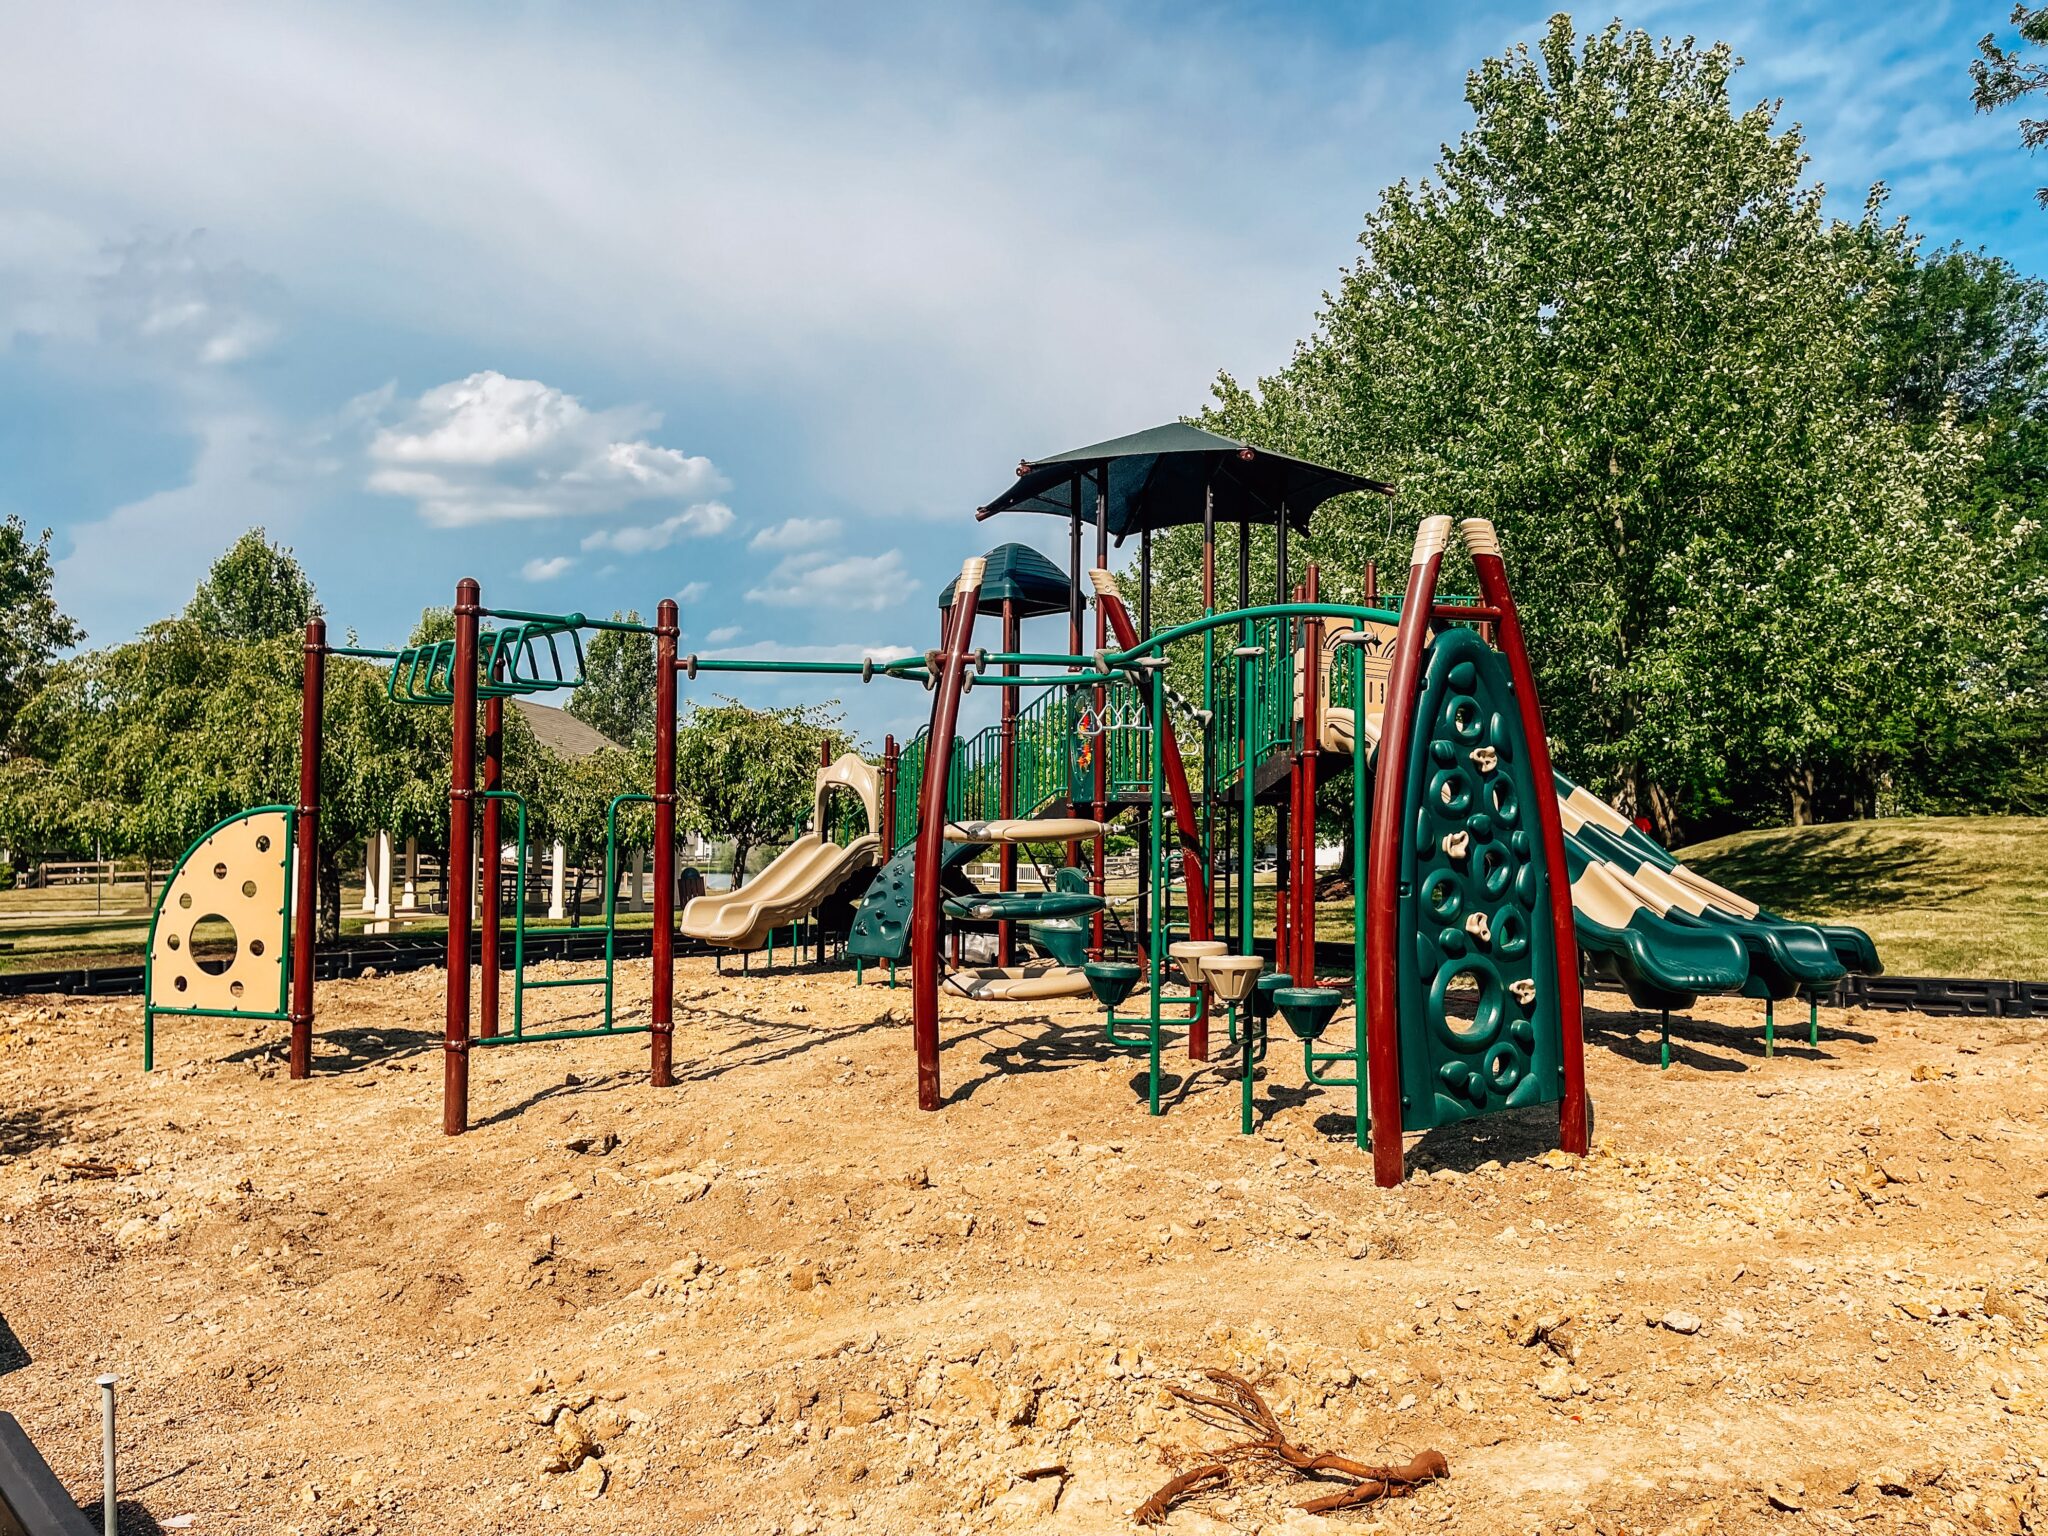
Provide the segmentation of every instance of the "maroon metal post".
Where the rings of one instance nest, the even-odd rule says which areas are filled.
[[[894,833],[896,818],[897,783],[900,765],[899,750],[893,734],[885,735],[879,803],[881,846],[882,857],[885,862],[895,851]]]
[[[650,1058],[651,1083],[656,1088],[672,1087],[675,886],[676,746],[678,709],[679,605],[671,598],[659,602],[656,615],[656,695],[654,789],[654,899]]]
[[[316,617],[307,623],[304,641],[300,766],[294,857],[294,905],[288,1061],[289,1077],[299,1079],[309,1076],[314,1005],[314,945],[318,913],[318,806],[320,790],[326,630],[324,620]]]
[[[944,648],[934,686],[933,710],[920,791],[920,814],[913,868],[913,899],[911,925],[913,1030],[916,1047],[919,1108],[934,1111],[942,1106],[938,1025],[940,951],[941,871],[946,820],[946,791],[967,655],[976,614],[985,559],[974,556],[965,562],[956,586]]]
[[[1410,739],[1414,727],[1422,654],[1437,577],[1449,531],[1449,517],[1427,517],[1419,527],[1392,658],[1382,722],[1368,860],[1367,964],[1368,974],[1368,1091],[1376,1184],[1385,1188],[1400,1184],[1404,1170],[1398,1016],[1399,880]]]
[[[498,1035],[500,984],[499,949],[502,864],[501,802],[485,795],[478,817],[482,850],[482,871],[480,885],[480,933],[481,965],[478,980],[478,1033],[485,1039]],[[486,793],[500,787],[502,768],[504,699],[492,696],[483,703],[484,729],[481,786]],[[516,899],[524,901],[523,889]]]
[[[1548,896],[1554,940],[1561,1061],[1565,1086],[1560,1105],[1560,1144],[1566,1151],[1583,1156],[1590,1148],[1583,1046],[1583,1003],[1575,925],[1557,797],[1547,792],[1553,781],[1540,703],[1516,607],[1508,584],[1496,531],[1488,520],[1468,519],[1459,528],[1473,561],[1485,601],[1498,612],[1499,647],[1508,661],[1529,758],[1529,771],[1538,788],[1536,813],[1550,876]]]
[[[1010,818],[1018,814],[1016,799],[1016,741],[1019,688],[1001,689],[1000,716],[999,817]],[[1021,626],[1014,598],[1005,597],[1002,602],[1002,648],[1005,653],[1017,653],[1021,648]],[[1019,855],[1015,843],[1004,842],[999,849],[999,884],[1004,891],[1015,890]],[[998,923],[998,966],[1009,966],[1013,962],[1014,925],[1006,920]],[[1006,677],[1018,677],[1020,669],[1017,663],[1004,663],[1001,672]]]
[[[472,578],[463,578],[457,585],[454,609],[455,649],[451,683],[453,695],[449,845],[444,865],[448,897],[447,1007],[444,1043],[444,1134],[461,1135],[468,1127],[468,1078],[470,979],[469,952],[471,891],[474,868],[472,825],[476,746],[477,667],[480,585]]]

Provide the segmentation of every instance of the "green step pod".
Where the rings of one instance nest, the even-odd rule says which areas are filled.
[[[1249,1001],[1252,1018],[1262,1022],[1269,1021],[1277,1011],[1276,992],[1293,987],[1293,979],[1289,974],[1276,972],[1261,975],[1255,983]]]
[[[1291,1030],[1303,1043],[1312,1043],[1321,1037],[1345,1001],[1345,994],[1338,989],[1325,987],[1285,987],[1274,990],[1273,998]]]
[[[1142,976],[1142,967],[1134,962],[1092,961],[1081,966],[1094,997],[1107,1009],[1113,1011],[1129,998]]]

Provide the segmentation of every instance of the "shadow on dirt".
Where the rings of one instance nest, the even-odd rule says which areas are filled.
[[[0,1108],[0,1158],[24,1157],[36,1151],[64,1140],[69,1133],[70,1112],[40,1105],[24,1105]]]
[[[4,1315],[0,1312],[0,1377],[32,1364],[32,1357]]]

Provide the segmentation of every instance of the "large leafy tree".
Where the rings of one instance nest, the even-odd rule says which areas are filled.
[[[44,684],[54,656],[84,639],[83,628],[59,610],[53,596],[49,529],[32,540],[21,517],[11,516],[0,522],[0,743],[7,742],[23,704]]]
[[[575,691],[567,707],[570,713],[622,746],[637,745],[652,734],[655,715],[656,659],[653,635],[628,631],[599,630],[585,648],[584,682]],[[640,623],[638,611],[629,611],[623,615],[614,612],[613,619]]]
[[[1877,786],[1928,729],[1999,698],[2015,652],[2012,518],[1967,522],[1951,516],[1978,466],[1984,434],[1949,415],[1905,429],[1888,409],[1868,354],[1914,252],[1903,225],[1885,223],[1877,194],[1856,226],[1828,221],[1795,130],[1779,131],[1771,106],[1733,107],[1729,49],[1663,42],[1615,25],[1582,38],[1558,16],[1539,45],[1484,62],[1466,85],[1475,120],[1424,182],[1388,188],[1360,238],[1364,249],[1286,369],[1251,389],[1224,375],[1209,419],[1231,433],[1399,481],[1398,501],[1330,505],[1311,544],[1329,591],[1355,590],[1366,561],[1400,572],[1417,516],[1488,516],[1501,528],[1563,763],[1675,834],[1682,820],[1870,806]],[[1167,540],[1166,563],[1193,571],[1192,539]],[[1168,603],[1194,589],[1193,579],[1165,584]]]
[[[288,547],[271,543],[261,527],[249,530],[215,561],[185,610],[185,617],[213,637],[231,641],[259,640],[302,633],[307,622],[321,612],[314,586]]]
[[[1979,58],[1970,64],[1974,101],[1979,111],[1990,111],[2021,100],[2048,86],[2048,68],[2024,58],[2022,45],[2048,45],[2048,5],[2034,6],[2015,4],[2010,16],[2022,46],[2007,47],[1999,43],[1995,34],[1986,34],[1979,42]],[[2048,142],[2048,121],[2024,117],[2020,121],[2021,142],[2031,151]],[[2048,187],[2037,191],[2038,202],[2048,207]]]
[[[748,856],[756,847],[792,836],[811,813],[822,743],[836,756],[851,746],[836,708],[830,706],[756,710],[728,699],[712,706],[692,706],[678,728],[677,783],[687,820],[706,835],[735,841],[733,880],[736,887],[744,882]]]

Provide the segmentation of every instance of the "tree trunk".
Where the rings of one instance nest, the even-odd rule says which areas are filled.
[[[1796,827],[1814,824],[1815,776],[1811,767],[1803,765],[1792,770],[1787,779],[1787,787],[1791,825]]]
[[[745,877],[746,863],[751,851],[751,845],[748,841],[736,840],[734,849],[730,889],[737,890],[743,885]]]
[[[1620,796],[1620,809],[1632,818],[1639,816],[1650,821],[1652,833],[1660,843],[1667,847],[1677,846],[1680,831],[1676,806],[1669,795],[1654,780],[1643,765],[1637,764],[1624,773]]]
[[[318,862],[318,899],[315,928],[315,943],[331,943],[340,936],[342,877],[338,861],[329,848],[322,846]]]

